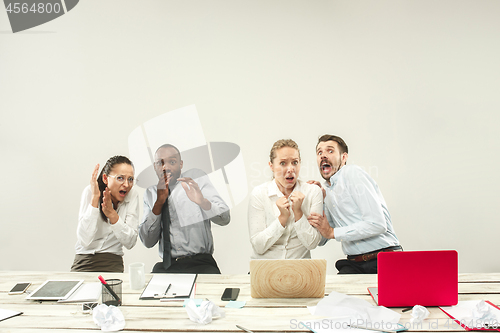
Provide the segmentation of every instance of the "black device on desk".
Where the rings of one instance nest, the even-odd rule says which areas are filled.
[[[22,294],[28,289],[31,284],[32,283],[26,282],[22,282],[24,283],[17,283],[9,292],[10,295],[17,294]]]
[[[240,289],[238,288],[226,288],[223,293],[221,299],[223,301],[232,301],[236,300],[239,294]]]

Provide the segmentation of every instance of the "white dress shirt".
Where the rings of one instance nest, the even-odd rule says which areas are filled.
[[[250,197],[248,213],[248,219],[250,238],[253,249],[252,259],[294,259],[311,258],[310,250],[315,248],[322,239],[321,234],[313,227],[308,222],[307,217],[312,211],[322,215],[323,209],[323,197],[321,189],[315,185],[308,184],[299,180],[295,186],[294,190],[303,193],[305,197],[301,207],[303,215],[299,220],[295,222],[295,217],[292,210],[289,218],[285,227],[282,226],[278,219],[280,212],[275,202],[280,198],[284,196],[278,188],[277,184],[272,180],[254,188]]]
[[[399,245],[385,200],[376,182],[361,167],[354,165],[345,165],[330,178],[330,186],[325,182],[326,193],[325,204],[325,214],[334,230],[335,239],[341,242],[343,251],[347,255],[355,255],[362,254],[388,247]],[[327,240],[323,240],[320,245],[324,244]]]
[[[133,187],[116,209],[119,219],[115,224],[111,224],[107,218],[106,222],[102,217],[99,208],[91,206],[92,194],[89,184],[82,193],[77,231],[77,242],[75,246],[76,254],[112,253],[118,255],[123,256],[122,246],[131,249],[136,243],[138,234],[139,208],[139,194]]]

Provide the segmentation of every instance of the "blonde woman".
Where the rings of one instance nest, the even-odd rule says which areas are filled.
[[[250,238],[253,250],[252,259],[295,259],[310,258],[310,251],[318,245],[322,238],[318,230],[310,225],[307,219],[311,212],[323,214],[323,196],[320,188],[302,181],[298,179],[301,163],[298,145],[290,139],[276,141],[271,149],[269,165],[273,173],[273,180],[272,180],[254,188],[251,194],[248,212],[248,219]]]

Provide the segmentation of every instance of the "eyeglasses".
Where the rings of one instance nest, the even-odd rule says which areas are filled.
[[[134,178],[132,177],[130,177],[126,179],[125,176],[121,175],[108,175],[108,177],[112,177],[115,178],[116,181],[121,184],[125,183],[126,180],[130,186],[134,184]]]

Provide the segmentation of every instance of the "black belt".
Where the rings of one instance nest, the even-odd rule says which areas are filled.
[[[348,255],[347,258],[348,260],[358,262],[364,262],[376,259],[379,252],[390,252],[403,251],[402,247],[399,245],[396,246],[393,246],[385,248],[371,252],[365,254],[355,255]]]
[[[172,261],[181,261],[185,259],[189,259],[194,258],[198,256],[205,255],[209,254],[207,253],[199,253],[197,254],[184,256],[173,258],[172,256]]]

